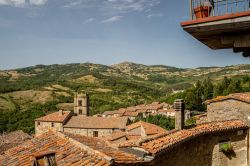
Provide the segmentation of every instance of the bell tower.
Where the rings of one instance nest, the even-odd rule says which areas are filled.
[[[89,116],[89,95],[86,93],[76,93],[74,96],[74,114],[77,115],[82,115]]]

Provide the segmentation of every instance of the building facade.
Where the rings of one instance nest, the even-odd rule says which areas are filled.
[[[207,101],[206,100],[207,108],[207,119],[209,122],[214,121],[228,120],[235,119],[239,119],[243,120],[246,124],[250,125],[250,93],[238,93],[234,94],[230,94],[232,95],[218,97],[214,99]]]

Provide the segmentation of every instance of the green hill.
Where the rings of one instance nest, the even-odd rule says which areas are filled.
[[[209,77],[215,82],[222,80],[226,75],[228,78],[241,79],[248,77],[250,74],[250,65],[241,65],[222,67],[205,67],[194,69],[184,69],[161,65],[154,65],[150,66],[128,62],[124,62],[116,65],[108,66],[99,64],[83,63],[58,65],[60,64],[48,65],[38,65],[30,67],[12,70],[0,71],[0,112],[2,115],[12,117],[13,113],[22,115],[21,119],[14,119],[12,123],[19,122],[23,120],[26,126],[33,123],[33,119],[46,113],[55,111],[60,108],[69,109],[73,100],[73,93],[82,90],[89,92],[91,101],[91,114],[101,113],[108,110],[114,110],[123,107],[156,101],[165,101],[169,94],[175,93],[193,86],[197,80],[202,80]],[[5,122],[6,116],[0,119],[0,128],[10,121]],[[248,79],[243,86],[248,86]],[[26,119],[32,119],[29,121]]]

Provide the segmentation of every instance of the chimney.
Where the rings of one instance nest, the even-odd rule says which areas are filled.
[[[63,110],[59,110],[59,115],[63,116],[61,115],[63,115]]]
[[[175,115],[175,129],[180,130],[184,129],[184,124],[185,124],[184,120],[185,116],[184,118],[185,114],[184,116],[185,107],[185,103],[183,99],[177,99],[177,101],[176,99],[174,103]]]

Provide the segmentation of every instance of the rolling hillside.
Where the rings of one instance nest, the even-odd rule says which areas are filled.
[[[23,130],[30,133],[34,133],[34,119],[59,109],[71,110],[74,106],[72,105],[74,92],[83,90],[90,93],[91,107],[91,114],[101,113],[108,110],[115,110],[122,107],[126,107],[143,103],[148,103],[154,101],[159,101],[164,102],[173,100],[175,95],[171,95],[193,86],[197,80],[202,80],[208,77],[212,79],[214,83],[219,82],[226,76],[235,80],[241,80],[243,87],[250,88],[250,65],[242,65],[223,67],[214,67],[191,69],[183,69],[160,65],[150,66],[128,62],[124,62],[116,65],[108,66],[104,65],[87,63],[79,64],[50,65],[48,66],[42,65],[12,70],[0,71],[0,132],[7,131]]]
[[[86,63],[82,64],[48,65],[50,66],[40,65],[14,70],[0,71],[0,109],[3,111],[13,110],[18,106],[21,111],[25,111],[31,104],[44,104],[51,101],[55,101],[58,103],[63,103],[72,102],[72,96],[75,91],[80,90],[88,91],[91,95],[91,100],[92,114],[96,113],[136,104],[158,100],[164,100],[165,95],[183,90],[191,86],[198,80],[208,77],[215,81],[219,81],[225,76],[239,78],[250,74],[250,65],[242,65],[223,67],[213,67],[190,69],[184,69],[160,65],[150,66],[128,62],[124,62],[119,64],[108,66],[97,64]],[[59,104],[59,106],[67,106],[64,108],[71,108],[66,104]]]

